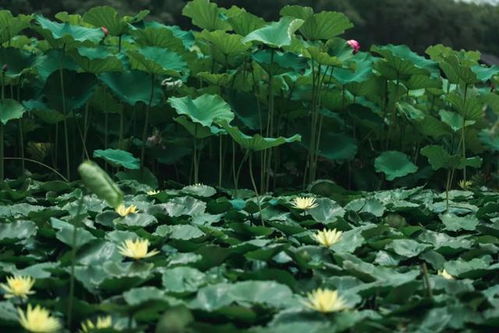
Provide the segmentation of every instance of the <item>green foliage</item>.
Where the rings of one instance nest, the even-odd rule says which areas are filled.
[[[483,191],[452,191],[448,212],[444,212],[445,200],[443,195],[432,190],[420,188],[370,192],[335,192],[339,201],[316,195],[317,207],[301,214],[288,204],[298,193],[287,196],[267,195],[260,200],[266,225],[262,226],[255,210],[255,197],[235,198],[224,190],[200,185],[179,189],[168,188],[155,195],[146,195],[147,188],[132,188],[130,180],[119,181],[118,185],[126,190],[126,205],[137,205],[138,212],[122,217],[92,193],[83,194],[78,184],[32,181],[29,189],[20,181],[5,182],[12,191],[25,192],[26,198],[12,200],[2,194],[0,210],[0,244],[10,249],[0,259],[4,282],[7,276],[30,276],[36,280],[27,304],[39,304],[56,314],[68,331],[77,331],[83,321],[109,315],[116,332],[123,326],[157,332],[219,331],[230,326],[229,332],[257,331],[267,332],[336,331],[338,327],[357,332],[368,332],[371,327],[395,332],[403,321],[413,332],[437,325],[440,330],[492,330],[497,320],[497,263],[493,260],[499,251],[494,245],[499,235],[497,221],[498,193]],[[323,315],[305,306],[306,294],[318,288],[336,290],[350,309]],[[136,260],[124,257],[119,248],[125,240],[149,240],[148,251],[159,251],[153,256]],[[10,298],[0,303],[0,328],[12,331],[20,329],[16,312],[16,299]],[[324,228],[342,231],[341,239],[330,247],[321,246],[311,236]],[[68,309],[62,301],[67,299],[72,261],[77,288],[73,301],[79,307],[68,324]],[[83,218],[77,230],[73,221],[76,209]],[[480,312],[474,307],[479,300],[481,305]],[[441,274],[444,268],[451,277]],[[375,296],[377,303],[367,302]]]

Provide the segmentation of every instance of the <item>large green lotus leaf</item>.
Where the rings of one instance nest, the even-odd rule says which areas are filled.
[[[27,216],[32,213],[41,211],[45,209],[43,206],[31,205],[27,203],[19,203],[15,204],[5,205],[0,205],[0,218],[7,218]]]
[[[168,203],[158,205],[163,211],[164,209],[165,214],[171,217],[177,217],[185,215],[192,216],[202,214],[206,211],[206,203],[189,196],[184,197],[179,197],[171,199]]]
[[[288,16],[297,18],[305,20],[314,15],[314,10],[310,7],[295,5],[286,5],[279,12],[280,16]]]
[[[164,287],[167,292],[178,293],[182,294],[195,292],[201,287],[207,283],[207,280],[205,274],[194,268],[181,266],[170,269],[168,269],[163,272],[162,281]]]
[[[11,99],[5,99],[2,101],[0,101],[0,121],[3,125],[7,124],[11,120],[18,119],[22,118],[23,115],[26,110],[23,105],[15,100]]]
[[[238,127],[233,127],[225,123],[223,126],[235,142],[237,142],[242,148],[247,149],[253,151],[259,151],[264,150],[278,146],[282,145],[282,144],[295,142],[301,140],[301,135],[296,134],[291,137],[285,138],[286,137],[270,138],[262,137],[259,133],[252,136],[247,135],[240,131]]]
[[[8,67],[5,73],[5,77],[18,77],[30,68],[33,64],[35,60],[35,56],[32,54],[21,49],[13,48],[11,47],[5,48],[1,47],[0,50],[0,64],[9,66]]]
[[[130,290],[123,293],[123,297],[128,305],[135,306],[133,307],[150,302],[157,301],[165,301],[163,302],[170,301],[169,296],[166,296],[165,291],[154,287],[144,286],[146,287],[142,287],[134,288]]]
[[[233,6],[228,10],[226,12],[228,16],[229,16],[227,20],[233,28],[234,32],[240,35],[245,36],[251,32],[265,26],[266,22],[261,18],[248,12],[244,9]]]
[[[133,31],[133,35],[135,36],[137,43],[143,46],[152,46],[166,49],[182,53],[185,49],[184,43],[181,39],[176,36],[170,27],[162,26],[154,27],[156,26],[149,26],[145,28]]]
[[[191,121],[207,127],[224,122],[229,122],[234,119],[234,115],[229,104],[228,104],[218,95],[204,94],[194,99],[190,96],[180,97],[170,97],[168,100],[169,104],[174,108],[179,115],[186,115]]]
[[[95,76],[89,73],[78,73],[73,71],[63,70],[62,73],[64,85],[65,108],[67,112],[81,107],[91,98],[97,82]],[[48,100],[48,106],[57,110],[62,111],[63,109],[63,100],[61,97],[61,72],[54,72],[47,78],[44,89],[44,93]]]
[[[336,202],[330,199],[326,198],[320,198],[316,200],[318,206],[308,211],[314,220],[320,223],[327,224],[335,222],[339,218],[343,217],[346,211]]]
[[[474,231],[479,223],[478,218],[473,215],[460,216],[450,213],[446,213],[439,216],[441,220],[444,224],[446,230],[453,231],[465,230],[470,231]]]
[[[323,130],[319,147],[319,155],[328,159],[333,160],[350,160],[354,158],[357,153],[358,148],[357,143],[355,139],[347,135],[330,131],[324,132]],[[303,143],[307,144],[307,140]]]
[[[483,129],[479,134],[480,141],[491,150],[494,151],[498,152],[499,150],[499,135],[492,130]]]
[[[183,59],[178,53],[161,48],[159,47],[151,46],[149,47],[144,47],[134,50],[129,50],[128,53],[130,64],[133,69],[144,71],[148,73],[169,75],[178,77],[188,72],[187,65]]]
[[[366,53],[358,53],[353,59],[349,60],[347,64],[347,68],[335,68],[332,73],[333,78],[338,82],[343,85],[356,82],[357,83],[363,82],[372,75],[372,70],[373,58],[370,54]]]
[[[347,16],[342,13],[328,11],[324,11],[308,17],[300,28],[300,32],[308,39],[313,40],[327,40],[341,34],[346,30],[354,26],[350,21]]]
[[[51,49],[44,54],[40,55],[36,58],[35,65],[33,66],[38,73],[40,77],[41,83],[43,85],[49,76],[54,72],[58,70],[63,69],[71,70],[75,71],[79,69],[79,67],[69,55],[57,49]]]
[[[386,61],[385,66],[382,62],[378,62],[378,66],[384,66],[377,68],[383,70],[383,74],[388,78],[393,80],[397,79],[397,75],[405,75],[424,74],[430,72],[437,72],[436,64],[434,61],[427,59],[413,52],[405,45],[393,45],[389,44],[384,46],[372,46],[371,51],[384,57]]]
[[[180,124],[193,136],[198,139],[203,139],[213,135],[215,135],[226,132],[224,130],[219,128],[215,126],[205,127],[207,126],[202,126],[189,120],[189,118],[185,116],[180,116],[173,119]]]
[[[143,168],[142,170],[128,170],[124,172],[117,172],[116,177],[122,181],[130,180],[135,181],[141,184],[147,185],[152,188],[158,188],[158,181],[155,175],[147,168]]]
[[[381,267],[368,263],[364,262],[350,254],[341,254],[342,257],[347,258],[347,260],[343,261],[343,266],[345,270],[349,272],[354,276],[362,280],[372,282],[370,281],[375,281],[380,285],[386,286],[391,288],[399,286],[412,281],[420,275],[420,270],[412,270],[404,271],[404,273],[399,273],[395,268]]]
[[[233,303],[237,303],[243,306],[258,304],[271,307],[282,308],[288,307],[296,301],[291,290],[285,285],[280,284],[273,281],[244,281],[233,284],[223,283],[212,285],[199,289],[196,298],[189,303],[189,307],[206,311],[214,311]]]
[[[67,23],[60,23],[52,21],[41,16],[36,16],[35,20],[39,25],[41,34],[45,32],[44,35],[56,42],[58,46],[68,47],[76,43],[90,42],[95,44],[102,40],[104,36],[104,32],[99,28],[89,28]]]
[[[157,219],[153,216],[148,214],[142,213],[138,213],[136,214],[131,214],[124,217],[121,217],[114,220],[114,222],[118,225],[125,226],[133,228],[145,228],[151,225],[157,224],[158,223]]]
[[[454,132],[458,131],[464,127],[470,126],[476,123],[474,120],[468,120],[464,121],[463,117],[459,114],[458,113],[444,110],[440,110],[439,113],[440,119],[450,127]]]
[[[405,154],[401,152],[395,151],[386,151],[379,155],[375,160],[374,164],[377,172],[383,172],[386,176],[387,180],[393,180],[396,178],[402,177],[415,172],[418,170],[417,166],[409,160],[409,157]]]
[[[118,249],[116,244],[100,239],[91,242],[84,247],[79,249],[77,259],[78,264],[83,265],[87,265],[100,264],[103,262],[108,260],[113,261],[119,261],[122,257]]]
[[[210,31],[204,30],[195,36],[209,42],[213,47],[221,52],[226,55],[238,55],[243,53],[250,48],[251,45],[242,42],[243,38],[241,35],[235,34],[231,34],[220,30],[214,31]]]
[[[471,260],[467,261],[461,258],[452,261],[448,261],[443,265],[447,272],[453,276],[461,278],[474,278],[482,276],[486,273],[490,266],[490,260],[485,257],[475,258]]]
[[[313,59],[316,63],[321,65],[338,67],[341,66],[342,62],[335,56],[333,56],[326,52],[322,51],[320,47],[314,46],[310,46],[305,50],[307,50],[309,54],[311,59]]]
[[[51,218],[50,221],[53,228],[57,230],[56,236],[58,240],[71,247],[76,246],[74,247],[78,248],[95,239],[97,239],[90,232],[81,227],[76,231],[76,236],[74,244],[73,242],[74,230],[75,226],[69,223],[55,218]]]
[[[411,239],[396,239],[386,246],[387,249],[390,249],[397,254],[404,257],[410,258],[414,257],[418,255],[427,249],[432,246],[427,244],[423,244]]]
[[[251,53],[253,54],[250,56],[270,74],[271,70],[273,75],[278,75],[284,73],[289,72],[289,69],[300,72],[304,70],[308,67],[307,63],[306,58],[297,55],[289,52],[281,52],[273,50],[266,49]]]
[[[291,17],[282,17],[278,22],[274,22],[267,25],[248,34],[241,42],[245,43],[253,41],[257,41],[269,46],[278,48],[291,45],[292,39],[296,30],[302,25],[304,21],[300,19],[296,19]]]
[[[19,319],[18,310],[11,301],[0,301],[0,321],[6,326],[12,326],[17,324]]]
[[[436,145],[428,145],[421,149],[421,154],[427,157],[432,169],[437,170],[441,168],[447,169],[452,168],[462,169],[465,167],[479,168],[481,165],[482,159],[478,157],[471,157],[465,159],[458,155],[452,155],[447,152],[442,146]]]
[[[475,73],[472,69],[474,66],[474,62],[456,55],[456,53],[445,58],[445,61],[438,63],[446,75],[448,74],[448,78],[451,83],[462,84],[460,83],[470,84],[474,84],[479,82],[478,74],[482,73]]]
[[[364,213],[368,213],[373,215],[379,217],[383,216],[385,209],[385,207],[382,202],[376,199],[371,199],[359,198],[361,199],[356,199],[348,203],[344,208],[348,211],[353,211],[359,214]]]
[[[151,102],[152,107],[160,103],[162,96],[162,91],[159,85],[155,83],[151,84],[151,75],[141,71],[127,71],[123,72],[103,73],[99,75],[99,79],[106,84],[117,97],[124,102],[131,105],[134,105],[139,102],[143,102],[145,104],[149,104],[151,97],[151,87],[153,90],[153,94]]]
[[[477,65],[474,66],[470,69],[476,74],[477,78],[481,81],[486,81],[490,80],[493,76],[499,75],[499,66],[495,65],[488,67]]]
[[[445,96],[446,101],[452,105],[460,114],[465,116],[466,120],[482,121],[484,115],[484,103],[482,99],[478,96],[473,96],[472,97],[470,93],[465,99],[460,93],[454,91],[450,93]]]
[[[362,232],[365,228],[356,228],[345,232],[344,231],[339,241],[330,248],[337,253],[351,253],[364,244],[365,240],[363,236],[362,237]]]
[[[99,86],[96,90],[92,97],[90,101],[90,105],[101,112],[106,113],[121,113],[124,109],[124,105],[113,96],[108,90],[105,86]]]
[[[150,278],[151,278],[151,272],[154,266],[153,264],[137,261],[139,262],[114,262],[106,261],[102,266],[105,277],[100,285],[100,288],[109,292],[120,293],[128,290],[139,285]]]
[[[128,28],[128,23],[124,19],[120,18],[118,12],[113,8],[109,6],[98,6],[92,8],[85,13],[83,17],[84,21],[89,23],[96,27],[106,27],[110,34],[118,36],[123,34],[127,32]]]
[[[187,3],[183,9],[182,14],[192,19],[192,23],[196,26],[208,30],[228,30],[231,28],[230,24],[223,19],[221,13],[221,9],[217,7],[216,3],[213,3],[208,0],[194,0]]]
[[[29,26],[31,19],[32,21],[32,16],[23,15],[19,15],[14,17],[9,10],[0,10],[0,44],[4,43],[4,42],[8,41],[15,36],[21,31]]]
[[[35,223],[31,221],[26,221],[21,220],[9,223],[5,222],[0,224],[0,242],[2,243],[16,241],[22,239],[26,239],[32,237],[36,234],[38,229]]]
[[[78,48],[76,53],[73,56],[73,58],[76,62],[84,71],[96,74],[105,72],[122,71],[123,69],[123,65],[121,61],[113,53],[109,52],[109,49],[103,46],[99,46],[95,47],[82,47]]]
[[[87,27],[91,27],[93,26],[83,21],[83,18],[78,14],[69,14],[68,12],[62,11],[64,12],[59,12],[54,15],[55,18],[60,21],[64,23],[68,23],[72,25],[75,25]]]
[[[134,157],[132,153],[123,150],[117,149],[107,149],[105,150],[94,150],[93,155],[94,158],[101,158],[108,162],[114,166],[119,166],[123,167],[127,169],[140,169],[140,161],[138,158]]]
[[[410,90],[414,90],[428,88],[433,88],[437,89],[442,87],[442,82],[440,77],[420,74],[416,74],[411,76],[407,82],[405,83],[408,89]]]

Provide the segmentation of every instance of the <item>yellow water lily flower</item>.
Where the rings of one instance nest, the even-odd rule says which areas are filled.
[[[6,293],[5,298],[19,297],[26,298],[35,292],[31,290],[36,280],[27,276],[12,276],[7,278],[7,284],[1,283],[0,286]]]
[[[454,280],[455,278],[444,269],[438,271],[438,275],[448,280]]]
[[[99,315],[95,323],[90,320],[87,320],[81,324],[81,328],[80,332],[85,333],[89,332],[95,329],[100,329],[111,328],[112,326],[112,320],[111,316],[100,317]]]
[[[325,229],[321,231],[317,231],[313,236],[314,239],[321,245],[328,248],[330,247],[339,241],[340,241],[343,232],[342,231],[338,231],[335,229],[331,230],[327,229]]]
[[[156,190],[151,190],[147,192],[146,193],[146,194],[152,196],[160,193],[160,191]]]
[[[348,309],[344,299],[340,296],[336,290],[335,291],[327,289],[317,289],[307,294],[307,301],[303,302],[309,308],[322,313],[327,313],[340,311]]]
[[[43,308],[38,305],[33,308],[31,305],[28,305],[26,312],[18,308],[19,320],[20,325],[25,329],[30,332],[41,333],[50,333],[59,331],[62,327],[58,319],[51,316],[49,311]]]
[[[160,252],[155,250],[148,252],[149,241],[145,239],[139,239],[133,240],[130,239],[126,240],[118,247],[119,251],[123,256],[132,258],[137,260],[145,258],[152,257]]]
[[[291,204],[294,208],[302,210],[307,210],[312,209],[318,206],[314,197],[297,197],[295,198],[294,198]]]
[[[120,204],[115,210],[120,216],[124,217],[130,214],[137,213],[138,211],[137,207],[134,205],[128,206],[127,208],[124,204]]]
[[[473,184],[473,182],[468,180],[469,181],[460,180],[458,183],[459,187],[464,190],[466,190],[470,188]]]

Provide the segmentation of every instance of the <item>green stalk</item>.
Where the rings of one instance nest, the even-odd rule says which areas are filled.
[[[70,329],[72,322],[72,318],[73,304],[75,285],[75,268],[77,248],[77,237],[79,226],[81,221],[80,219],[80,215],[83,204],[83,198],[84,196],[82,192],[78,205],[77,213],[73,220],[72,250],[71,252],[70,285],[68,305],[67,312],[67,325]]]
[[[253,172],[253,165],[252,160],[253,162],[253,156],[252,152],[248,151],[249,157],[249,170],[251,182],[256,195],[257,204],[259,209],[259,213],[262,225],[262,226],[266,226],[263,219],[261,205],[259,193],[256,184]]]
[[[274,51],[275,50],[271,49],[271,56],[269,70],[268,95],[268,110],[269,112],[267,120],[266,135],[268,137],[273,137],[274,115],[274,106],[273,83],[273,73],[272,68],[274,60]],[[272,154],[273,150],[272,149],[265,150],[264,152],[262,164],[264,169],[264,186],[261,191],[267,192],[269,188],[270,176],[270,171],[272,158]]]
[[[195,132],[193,140],[193,160],[194,180],[194,184],[197,184],[198,182],[198,160],[197,153],[198,155],[197,138],[197,132],[198,128],[196,123],[194,124],[195,128],[194,132]]]
[[[61,95],[62,103],[62,109],[64,117],[63,121],[64,133],[65,146],[66,176],[70,180],[70,164],[69,141],[69,136],[67,118],[66,102],[65,95],[64,79],[63,70],[63,64],[65,53],[65,44],[62,49],[61,63],[59,68],[60,80]]]
[[[86,154],[88,158],[88,152],[86,149],[86,144],[88,132],[88,128],[89,108],[89,103],[87,102],[85,106],[84,117],[83,133],[82,138],[82,142],[84,147],[84,151],[82,153],[82,158],[83,160],[84,154]]]
[[[4,178],[4,127],[3,123],[0,122],[0,182],[3,182]],[[1,100],[3,104],[5,97],[4,79],[5,74],[2,70],[1,79]]]
[[[149,115],[151,107],[154,94],[154,74],[151,73],[151,85],[149,102],[148,102],[145,113],[145,119],[142,136],[141,158],[141,170],[143,170],[144,166],[145,150],[147,135],[147,131],[149,119]]]
[[[24,135],[22,119],[19,119],[18,123],[19,129],[19,142],[20,148],[19,146],[20,151],[20,155],[22,159],[21,162],[21,166],[23,176],[25,173],[25,166],[24,159],[25,155],[24,150]]]
[[[433,295],[431,285],[429,279],[428,271],[426,263],[422,263],[421,267],[422,267],[423,274],[423,278],[427,289],[428,297],[433,297]]]
[[[466,160],[466,148],[465,135],[466,115],[466,110],[464,110],[463,115],[463,122],[461,131],[462,151],[462,158]],[[468,84],[465,84],[464,93],[464,98],[463,105],[466,107],[467,96]],[[466,173],[466,165],[464,165],[463,172],[463,179],[466,183],[467,174]]]
[[[119,140],[119,149],[123,149],[124,147],[123,136],[124,138],[124,111],[125,110],[121,109],[120,114]]]
[[[219,137],[219,173],[218,186],[221,187],[222,185],[223,166],[223,137],[221,134]]]

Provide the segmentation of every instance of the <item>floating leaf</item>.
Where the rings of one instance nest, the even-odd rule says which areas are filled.
[[[278,22],[274,22],[267,25],[248,34],[241,42],[245,43],[253,41],[257,41],[270,46],[280,48],[278,47],[289,46],[291,43],[294,32],[303,24],[304,20],[287,17],[282,17]]]
[[[135,170],[140,168],[140,159],[136,158],[129,152],[118,149],[108,149],[104,150],[96,150],[92,153],[94,158],[101,158],[105,160],[110,163],[114,166],[119,166],[123,167],[127,169],[135,169]]]
[[[418,170],[417,166],[411,162],[406,154],[396,151],[388,151],[384,152],[375,159],[375,167],[377,172],[383,172],[386,176],[387,180],[393,180],[396,178],[402,177],[415,172]]]

